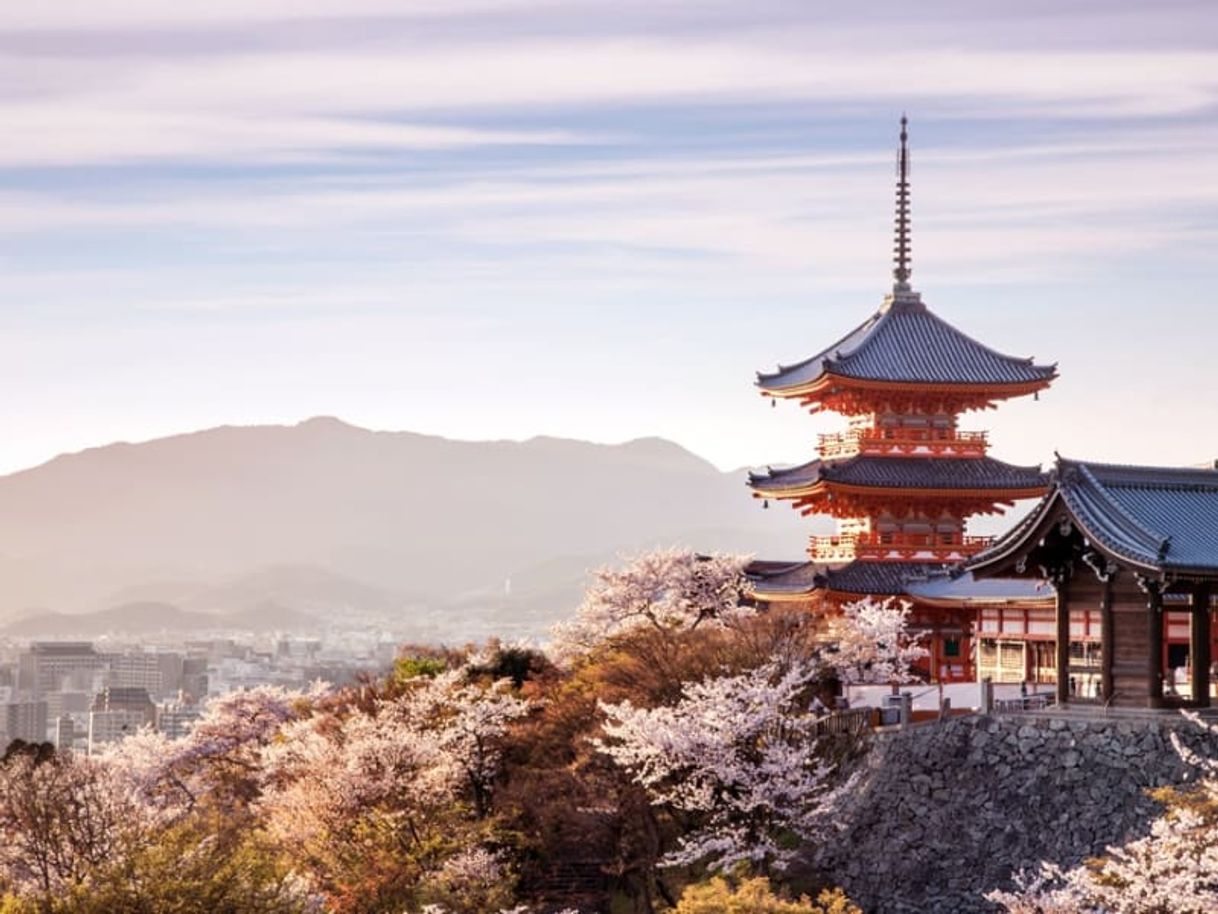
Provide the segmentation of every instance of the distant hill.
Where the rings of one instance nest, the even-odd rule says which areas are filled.
[[[0,634],[11,637],[56,639],[93,638],[108,634],[149,635],[164,632],[182,633],[224,630],[263,632],[284,630],[299,631],[321,628],[317,618],[280,606],[269,604],[227,614],[191,612],[166,603],[143,601],[123,604],[99,611],[71,614],[49,612],[35,613],[0,626]]]
[[[614,446],[544,437],[521,442],[464,442],[412,433],[368,431],[329,417],[289,426],[223,427],[136,444],[120,443],[63,456],[35,468],[0,478],[0,618],[37,607],[73,613],[130,601],[170,603],[181,612],[233,612],[269,602],[326,618],[337,612],[405,620],[426,607],[451,616],[481,601],[549,615],[571,604],[587,567],[620,553],[662,543],[798,557],[808,527],[788,511],[763,512],[745,491],[742,473],[725,473],[672,442],[650,437]]]

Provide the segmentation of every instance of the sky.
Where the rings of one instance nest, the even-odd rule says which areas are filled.
[[[1205,2],[789,2],[509,0],[224,0],[63,0],[0,6],[0,473],[35,465],[61,452],[226,424],[290,423],[324,413],[364,426],[482,439],[553,435],[610,442],[660,434],[727,468],[808,460],[817,434],[841,423],[758,397],[753,373],[809,356],[866,319],[890,287],[895,142],[901,112],[911,117],[914,283],[934,312],[998,350],[1060,365],[1052,390],[964,420],[963,428],[991,428],[995,455],[1017,463],[1051,462],[1054,453],[1117,462],[1198,463],[1218,458],[1218,6]]]

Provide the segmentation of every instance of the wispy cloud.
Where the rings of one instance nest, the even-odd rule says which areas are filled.
[[[344,390],[353,406],[385,401],[385,374],[400,370],[402,396],[460,359],[476,365],[505,340],[541,339],[519,381],[503,359],[492,411],[480,405],[489,384],[472,369],[445,389],[468,413],[437,407],[435,414],[521,430],[584,434],[590,420],[565,392],[534,404],[536,378],[563,372],[562,391],[583,386],[628,436],[679,427],[730,463],[748,462],[744,447],[804,448],[807,428],[793,425],[790,438],[752,423],[749,369],[801,354],[774,325],[837,334],[883,291],[890,226],[892,119],[904,107],[914,115],[915,274],[929,295],[972,287],[1086,285],[1100,295],[1158,300],[1165,273],[1178,291],[1164,315],[1199,311],[1195,289],[1211,289],[1218,191],[1212,151],[1218,147],[1218,18],[1205,2],[1073,4],[884,1],[831,11],[792,0],[658,4],[644,0],[418,0],[223,0],[199,5],[144,0],[67,0],[0,6],[0,322],[0,350],[22,349],[23,389],[57,391],[45,409],[100,399],[119,405],[148,395],[138,366],[163,374],[165,403],[208,389],[207,364],[175,321],[205,326],[235,375],[211,410],[243,409],[242,387],[257,388],[292,417],[313,411],[304,398]],[[346,352],[402,350],[410,365],[378,368],[376,390],[349,380],[370,370],[357,357],[310,363],[298,354],[341,340]],[[722,374],[730,360],[744,387],[715,430],[694,429],[699,396],[736,396]],[[1082,334],[1037,347],[1066,362],[1088,358]],[[672,410],[651,402],[646,421],[626,395],[655,388],[674,398]],[[677,381],[646,356],[675,352],[689,376]],[[1057,291],[1051,307],[1071,320],[1070,293]],[[1105,339],[1113,358],[1135,358],[1131,347]],[[1008,325],[1014,349],[1035,331]],[[586,355],[593,319],[600,355]]]

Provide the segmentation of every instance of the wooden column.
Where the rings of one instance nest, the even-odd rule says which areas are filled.
[[[1055,591],[1056,653],[1056,700],[1059,705],[1065,705],[1070,701],[1069,686],[1069,661],[1070,617],[1068,591],[1068,574],[1063,572],[1053,576]]]
[[[1192,595],[1192,609],[1190,631],[1190,657],[1192,665],[1192,700],[1198,707],[1207,707],[1211,706],[1210,689],[1211,640],[1211,626],[1210,605],[1211,585],[1209,581],[1196,583]]]
[[[1159,708],[1163,706],[1163,620],[1161,586],[1157,581],[1147,581],[1145,585],[1148,596],[1147,607],[1147,671],[1148,707]]]
[[[1116,571],[1112,571],[1104,578],[1101,602],[1101,687],[1103,701],[1107,704],[1111,704],[1114,693],[1114,677],[1113,672],[1115,645],[1115,636],[1112,605],[1113,601],[1113,578]]]

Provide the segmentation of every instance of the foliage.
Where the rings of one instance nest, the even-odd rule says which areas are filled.
[[[592,584],[573,619],[555,626],[553,652],[560,659],[570,659],[609,641],[640,628],[668,634],[719,626],[752,613],[745,601],[747,585],[743,572],[747,559],[741,556],[701,555],[685,550],[659,550],[635,557],[621,568],[605,567],[594,572]]]
[[[805,896],[790,901],[774,894],[768,879],[761,877],[744,880],[734,888],[722,877],[716,877],[708,881],[687,887],[675,909],[673,914],[862,914],[861,909],[851,903],[840,889],[822,891],[815,902]]]
[[[202,800],[236,814],[257,797],[261,783],[261,752],[279,733],[281,728],[290,721],[312,713],[313,702],[326,693],[321,685],[307,693],[267,685],[234,692],[212,700],[187,736],[173,741],[147,729],[113,746],[103,758],[124,779],[132,793],[168,821],[183,815]]]
[[[102,864],[87,885],[78,885],[54,898],[40,909],[55,914],[219,914],[308,914],[314,908],[302,884],[283,866],[266,842],[251,834],[234,834],[221,820],[205,819],[175,825],[158,834],[157,840],[134,848],[130,854]],[[27,910],[12,902],[13,914]]]
[[[31,751],[11,751],[0,765],[0,865],[0,880],[15,889],[47,896],[84,884],[91,870],[123,851],[124,846],[136,841],[142,821],[110,767],[90,759],[42,752],[36,747]]]
[[[528,712],[528,703],[511,695],[507,680],[485,685],[470,682],[464,667],[431,677],[417,677],[398,696],[381,701],[369,711],[353,709],[341,717],[318,716],[285,725],[278,740],[264,749],[265,789],[257,806],[270,833],[335,911],[379,910],[392,901],[444,900],[475,911],[509,899],[500,897],[511,882],[495,854],[481,845],[492,836],[486,824],[502,754],[502,740],[510,724]]]
[[[556,867],[574,860],[602,895],[611,890],[640,914],[676,908],[681,882],[700,866],[781,871],[807,844],[822,840],[841,791],[839,775],[825,758],[814,699],[834,674],[824,655],[824,633],[806,612],[749,607],[741,558],[667,550],[639,557],[625,568],[600,570],[586,599],[554,644],[558,661],[526,645],[487,644],[481,649],[406,648],[391,672],[338,690],[258,687],[213,700],[187,736],[175,740],[145,729],[91,758],[57,754],[50,745],[12,744],[0,764],[0,914],[202,913],[299,914],[528,914]],[[734,890],[716,882],[681,901],[690,911],[723,893],[737,908],[755,897],[763,910],[852,912],[843,896],[783,902],[781,885],[749,881]],[[851,661],[874,670],[887,661],[881,640],[861,641]],[[875,633],[880,616],[858,616]]]
[[[392,676],[395,680],[404,683],[416,678],[425,676],[430,677],[443,673],[447,667],[446,661],[442,658],[422,656],[400,657],[395,663]]]
[[[673,706],[644,709],[627,702],[600,705],[607,718],[600,749],[633,775],[655,804],[695,815],[698,823],[661,862],[669,866],[704,862],[709,868],[727,870],[742,862],[783,867],[792,859],[798,839],[816,840],[838,798],[830,786],[831,767],[819,756],[816,735],[817,718],[804,699],[816,671],[810,664],[797,664],[784,671],[771,664],[738,675],[720,677],[685,685],[681,700]]]
[[[929,655],[919,642],[920,638],[909,635],[907,623],[912,604],[891,598],[882,600],[866,597],[844,605],[840,614],[831,621],[829,636],[837,649],[831,661],[844,681],[855,683],[903,683],[913,680],[912,665]]]

